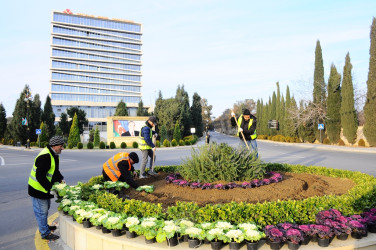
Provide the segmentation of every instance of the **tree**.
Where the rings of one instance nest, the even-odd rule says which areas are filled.
[[[61,128],[58,126],[56,126],[56,135],[59,136],[63,136],[63,134]]]
[[[50,138],[55,135],[55,124],[54,126],[55,120],[55,115],[52,108],[51,102],[51,98],[48,96],[47,96],[43,111],[41,116],[41,120],[43,121],[45,125],[47,130],[47,134],[48,138]]]
[[[327,130],[327,134],[329,139],[332,143],[336,143],[340,140],[341,124],[341,117],[340,113],[341,103],[341,85],[340,87],[341,79],[341,75],[337,71],[336,67],[332,64],[329,78],[328,82],[327,113],[326,122]]]
[[[95,130],[93,129],[91,129],[89,133],[89,142],[94,142],[94,136]]]
[[[160,131],[160,142],[164,143],[163,142],[164,140],[168,138],[167,135],[167,130],[165,125],[162,125]]]
[[[154,110],[155,115],[157,118],[159,122],[158,126],[162,127],[164,125],[167,131],[167,139],[169,139],[170,140],[173,136],[173,132],[176,121],[178,121],[180,116],[179,115],[180,113],[179,104],[180,103],[176,102],[175,98],[171,98],[167,99],[157,99],[156,104],[156,106]]]
[[[34,142],[35,141],[37,141],[37,137],[39,137],[32,131],[35,131],[35,129],[40,127],[41,121],[41,117],[42,113],[40,97],[39,94],[35,94],[33,101],[31,105],[29,120],[30,131],[33,133],[30,133],[30,140]]]
[[[80,141],[80,135],[78,125],[78,121],[77,114],[74,114],[74,115],[68,139],[68,144],[72,144],[74,148],[75,148]]]
[[[201,101],[201,97],[195,92],[193,96],[193,98],[191,110],[192,124],[196,129],[196,134],[199,138],[200,137],[203,135],[203,131],[202,112]]]
[[[7,126],[6,111],[2,103],[0,103],[0,139],[5,137],[4,136],[6,131]]]
[[[68,117],[66,113],[61,113],[60,117],[60,121],[58,125],[60,128],[62,132],[64,138],[67,138],[69,134],[70,126],[70,125],[68,121]]]
[[[324,110],[326,106],[326,86],[324,78],[324,69],[323,62],[321,45],[319,40],[317,40],[315,52],[315,67],[314,71],[313,94],[313,106],[318,108],[322,110]],[[317,127],[318,123],[321,123],[325,121],[316,115],[314,118],[313,116],[313,121],[315,132],[315,136],[316,138],[320,138],[320,132]]]
[[[94,146],[99,146],[100,140],[100,134],[98,126],[97,125],[95,130],[94,137]]]
[[[87,126],[88,122],[88,121],[86,118],[86,113],[85,111],[80,109],[76,107],[72,107],[68,109],[67,108],[67,113],[71,119],[72,118],[73,118],[76,113],[77,115],[79,132],[80,136],[83,132],[84,130],[84,125]],[[73,126],[72,125],[72,121],[73,121],[72,119],[69,123],[69,127]]]
[[[48,138],[47,130],[46,126],[43,121],[42,121],[40,125],[41,133],[39,136],[37,140],[37,144],[41,146],[39,147],[44,147],[44,143],[49,141],[49,136]]]
[[[341,93],[342,91],[342,98],[340,111],[341,115],[341,124],[343,128],[343,134],[350,143],[353,143],[356,138],[357,129],[358,127],[358,123],[354,103],[354,92],[351,73],[352,67],[352,63],[351,65],[349,53],[347,53],[343,73],[342,88]]]
[[[209,126],[211,126],[211,117],[212,113],[211,111],[212,109],[212,105],[208,105],[208,103],[207,99],[203,98],[201,100],[202,113],[202,117],[204,129],[213,129]]]
[[[173,138],[174,139],[178,142],[180,141],[181,137],[181,132],[178,120],[175,125],[174,131]]]
[[[123,101],[122,99],[118,104],[116,108],[116,110],[114,116],[128,116],[128,113],[126,105]]]
[[[295,137],[296,135],[296,127],[295,122],[293,117],[289,111],[292,110],[296,110],[296,106],[294,106],[294,104],[290,94],[289,86],[287,86],[286,91],[286,99],[285,110],[286,110],[284,118],[284,135],[286,136]]]
[[[185,90],[183,84],[182,86],[178,85],[178,87],[176,91],[175,99],[178,104],[179,109],[178,120],[181,125],[183,133],[183,136],[186,136],[190,134],[190,128],[192,124],[192,119],[190,111],[189,98],[188,94]],[[175,120],[174,123],[175,125]]]
[[[367,95],[366,102],[364,108],[365,123],[364,126],[364,135],[366,136],[367,140],[371,146],[376,146],[376,62],[376,18],[373,18],[370,35],[370,53],[369,68],[367,84]]]
[[[137,116],[149,116],[149,115],[148,111],[144,108],[142,100],[141,99],[138,105],[137,114]]]

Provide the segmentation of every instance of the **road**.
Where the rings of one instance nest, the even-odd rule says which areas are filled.
[[[27,193],[27,182],[33,161],[41,149],[10,148],[5,146],[0,146],[0,216],[1,220],[0,235],[0,249],[12,249],[17,250],[34,248],[34,237],[37,226],[34,216],[30,198]],[[350,148],[321,145],[278,143],[258,140],[259,154],[261,159],[266,162],[273,162],[308,165],[322,166],[363,172],[375,176],[376,149]],[[78,181],[85,182],[93,176],[101,175],[101,165],[110,157],[121,150],[63,150],[61,157],[60,169],[69,185],[75,185]],[[184,157],[190,157],[191,147],[179,147],[175,148],[157,149],[156,165],[179,165]],[[240,142],[239,138],[228,136],[213,132],[211,136],[211,142],[227,143],[235,147]],[[56,211],[57,204],[53,201],[50,214]],[[136,164],[135,169],[139,169],[140,164]],[[200,141],[198,145],[202,145],[204,141]],[[132,152],[128,148],[126,152]],[[135,150],[141,157],[140,152]]]

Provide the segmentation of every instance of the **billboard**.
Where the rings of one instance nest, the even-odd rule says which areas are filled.
[[[121,119],[123,120],[113,120],[113,136],[115,137],[128,136],[139,136],[140,131],[142,127],[145,123],[145,121],[126,120]]]

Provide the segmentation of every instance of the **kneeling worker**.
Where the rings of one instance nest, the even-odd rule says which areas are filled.
[[[103,169],[102,173],[103,175],[104,181],[121,181],[125,182],[135,189],[140,186],[134,181],[132,171],[134,174],[134,170],[133,164],[140,162],[138,156],[135,152],[128,153],[122,152],[115,155],[106,161],[103,165]]]

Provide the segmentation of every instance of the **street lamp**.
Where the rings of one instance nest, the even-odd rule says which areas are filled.
[[[26,118],[27,134],[27,143],[26,147],[29,148],[30,148],[30,137],[29,120],[29,116],[30,102],[32,99],[31,92],[29,88],[30,87],[27,87],[25,97],[25,99],[24,99],[27,104],[26,108]]]

